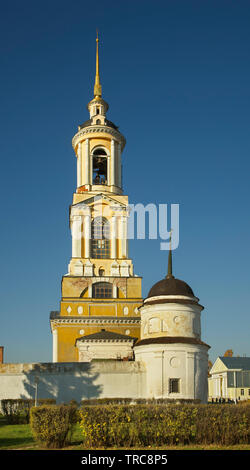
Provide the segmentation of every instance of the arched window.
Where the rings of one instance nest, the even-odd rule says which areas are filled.
[[[100,282],[92,285],[92,297],[95,298],[112,298],[113,286],[111,283],[105,282]]]
[[[97,217],[92,221],[91,228],[91,257],[99,259],[102,258],[110,258],[110,227],[109,223],[107,219],[102,217]]]
[[[101,148],[97,148],[93,153],[93,184],[107,184],[107,155],[105,150]],[[96,122],[98,125],[98,120]]]

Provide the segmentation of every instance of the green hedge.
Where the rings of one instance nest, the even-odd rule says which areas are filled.
[[[1,402],[1,408],[4,415],[6,419],[8,424],[24,424],[29,423],[30,415],[30,409],[35,405],[35,401],[31,399],[2,399]],[[51,405],[56,403],[56,399],[38,399],[38,405]]]
[[[72,430],[77,418],[77,409],[75,406],[63,405],[54,405],[50,406],[42,406],[31,408],[30,415],[31,419],[30,421],[32,432],[34,437],[42,447],[49,448],[61,448],[67,444],[70,440]]]
[[[242,443],[249,443],[250,406],[224,405],[170,405],[129,405],[87,406],[80,409],[80,425],[83,433],[84,445],[90,447],[111,447],[162,446],[174,444],[205,444],[232,445]]]

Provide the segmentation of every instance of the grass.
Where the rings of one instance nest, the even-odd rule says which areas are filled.
[[[19,425],[0,425],[0,449],[6,449],[10,448],[14,449],[20,447],[24,447],[32,445],[33,446],[35,444],[29,424],[23,424]]]
[[[38,445],[33,437],[30,425],[28,424],[23,424],[11,425],[7,424],[3,417],[0,420],[0,450],[13,449],[23,449],[36,450],[40,449]],[[74,447],[80,449],[80,445],[82,444],[82,433],[79,425],[75,425],[71,438],[71,443],[70,447]]]
[[[6,424],[5,418],[0,418],[0,450],[9,450],[13,449],[28,450],[42,450],[36,442],[33,437],[30,425],[28,424],[10,425]],[[158,447],[153,446],[149,446],[145,448],[137,448],[135,449],[131,448],[131,450],[204,450],[250,450],[250,445],[239,444],[239,445],[221,447],[217,445],[194,445]],[[82,440],[82,432],[78,423],[76,424],[72,433],[70,445],[64,448],[64,450],[92,450],[84,447]],[[97,450],[127,450],[127,448],[108,448],[94,449]]]

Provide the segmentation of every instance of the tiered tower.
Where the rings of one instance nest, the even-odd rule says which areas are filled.
[[[78,127],[78,131],[72,142],[77,160],[77,186],[70,209],[70,224],[72,235],[72,254],[67,273],[62,279],[62,296],[59,312],[51,312],[50,320],[53,337],[53,362],[87,361],[97,357],[122,359],[132,355],[121,351],[129,351],[123,345],[132,346],[135,339],[140,337],[140,317],[138,308],[142,304],[141,291],[141,278],[134,274],[133,264],[128,254],[127,226],[128,214],[128,197],[122,193],[122,154],[125,144],[125,139],[114,123],[106,119],[108,104],[103,100],[99,72],[98,36],[96,42],[96,72],[94,90],[94,97],[87,106],[91,118]]]

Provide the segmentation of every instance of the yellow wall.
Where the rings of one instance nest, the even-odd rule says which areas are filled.
[[[62,279],[62,299],[79,299],[81,294],[86,288],[92,282],[93,278],[87,278],[75,276],[64,276]],[[127,294],[126,299],[141,299],[141,277],[129,277],[127,278],[122,278],[126,286]],[[123,290],[119,287],[119,283],[120,279],[116,277],[117,281],[119,290],[119,298],[124,298]],[[102,266],[106,267],[105,260],[98,260]],[[113,282],[113,279],[111,278],[110,282]],[[84,296],[87,297],[87,291]]]
[[[69,300],[70,301],[62,301],[60,315],[63,316],[76,316],[80,318],[86,316],[94,315],[95,316],[101,315],[108,316],[106,315],[121,316],[127,317],[130,316],[135,317],[139,316],[139,313],[135,312],[136,308],[140,307],[142,301],[138,302],[130,301],[129,299],[125,299],[120,301],[115,299],[108,301],[104,299],[93,299],[91,302],[85,298],[82,302]],[[82,313],[79,314],[78,307],[82,307]],[[124,316],[124,308],[127,307],[126,312],[129,312]],[[68,307],[72,310],[68,312]]]
[[[71,362],[78,361],[78,350],[75,346],[75,340],[81,336],[96,333],[102,328],[122,334],[127,334],[133,337],[140,338],[140,313],[138,309],[142,305],[141,290],[141,277],[115,278],[115,282],[122,283],[126,291],[126,298],[123,289],[118,288],[118,298],[108,299],[98,299],[88,298],[88,288],[82,298],[79,297],[89,283],[93,281],[93,278],[89,278],[69,276],[62,277],[62,298],[60,306],[60,316],[69,319],[70,323],[60,324],[60,317],[56,327],[58,331],[58,362]],[[104,320],[102,323],[86,324],[85,321],[92,317],[98,317]],[[120,317],[126,323],[119,323],[115,325],[107,321],[102,317],[109,317],[115,321]],[[130,324],[129,318],[134,317],[137,320]],[[82,311],[78,312],[78,307],[82,307]],[[107,260],[99,260],[104,263]],[[83,329],[85,333],[80,333]],[[77,319],[77,324],[74,320]]]

